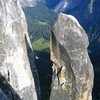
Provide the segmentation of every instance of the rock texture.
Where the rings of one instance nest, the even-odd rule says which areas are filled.
[[[0,0],[0,96],[0,100],[37,100],[37,96],[35,87],[35,83],[32,75],[31,68],[32,66],[32,68],[34,73],[33,74],[35,79],[37,79],[36,82],[38,82],[37,72],[34,63],[34,55],[32,52],[32,50],[28,34],[27,33],[27,26],[25,17],[23,12],[20,6],[19,1],[20,0]],[[30,57],[32,58],[33,62],[31,61],[29,62]],[[28,51],[31,50],[31,52]],[[36,89],[39,90],[39,88]],[[31,67],[30,66],[31,64]]]
[[[59,13],[58,19],[56,22],[52,31],[51,38],[51,59],[53,63],[53,74],[52,89],[51,93],[50,100],[92,100],[91,91],[92,93],[93,83],[94,74],[93,71],[93,67],[89,58],[87,50],[88,44],[89,46],[88,38],[84,30],[73,16],[69,15],[66,15],[62,13],[60,15]]]

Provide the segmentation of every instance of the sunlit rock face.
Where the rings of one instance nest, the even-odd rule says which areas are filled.
[[[35,73],[36,71],[36,69],[34,63],[34,58],[33,60],[33,64],[29,63],[29,60],[28,55],[30,58],[32,55],[30,56],[29,49],[31,49],[31,46],[28,34],[27,33],[27,26],[25,17],[19,3],[19,0],[0,0],[0,85],[1,91],[0,89],[0,95],[2,95],[1,93],[4,93],[5,97],[3,98],[7,98],[6,97],[10,100],[37,100],[37,97],[36,93],[34,80],[32,74],[30,67],[31,64]],[[0,96],[0,100],[7,100],[5,99],[1,99],[1,97]]]
[[[51,93],[50,100],[92,100],[92,96],[91,96],[93,85],[93,79],[94,77],[93,68],[87,52],[87,48],[89,44],[87,35],[86,34],[84,30],[80,25],[76,19],[72,16],[70,15],[66,15],[61,13],[60,15],[59,13],[58,19],[56,22],[52,31],[51,38],[51,59],[53,63],[53,73],[52,88]]]

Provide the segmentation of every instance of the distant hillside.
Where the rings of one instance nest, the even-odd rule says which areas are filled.
[[[49,40],[51,29],[51,28],[55,21],[57,17],[57,14],[54,12],[53,12],[50,10],[44,5],[40,3],[38,3],[36,7],[27,7],[23,8],[23,9],[25,13],[28,25],[28,28],[31,39],[31,41],[34,41],[40,38],[45,38],[43,39]]]
[[[87,32],[88,34],[90,44],[89,47],[89,52],[92,62],[95,66],[99,66],[98,65],[100,66],[100,21],[93,21],[95,22],[91,23],[91,27],[90,25],[89,28]]]

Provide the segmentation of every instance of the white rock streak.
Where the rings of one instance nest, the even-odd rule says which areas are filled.
[[[88,7],[89,7],[89,12],[92,13],[93,9],[93,5],[95,1],[96,0],[91,0],[91,1]]]

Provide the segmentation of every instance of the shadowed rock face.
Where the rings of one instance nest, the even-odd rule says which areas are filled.
[[[28,56],[31,57],[29,52],[28,52],[30,47],[31,51],[32,51],[30,42],[29,37],[27,33],[27,26],[25,17],[19,3],[19,0],[0,0],[0,83],[2,86],[0,85],[0,88],[3,90],[0,90],[0,95],[4,96],[2,93],[6,93],[4,95],[6,95],[4,98],[6,98],[6,97],[10,100],[12,100],[12,95],[16,95],[17,94],[19,96],[15,96],[14,100],[37,100],[37,97],[35,88],[35,84],[30,67],[30,64],[33,70],[34,68],[35,77],[37,77],[37,74],[36,69],[34,63],[34,56],[33,59],[33,64],[29,63],[29,59]],[[8,87],[9,87],[9,91],[7,90],[9,92],[5,92],[7,88]],[[0,96],[0,100],[7,100],[5,99],[1,99],[1,97]],[[6,87],[4,91],[4,89],[3,86]],[[38,81],[38,78],[37,79]]]
[[[61,13],[60,15],[59,13],[58,19],[55,24],[53,31],[52,29],[51,40],[51,59],[53,63],[53,78],[51,95],[50,100],[92,100],[92,96],[91,96],[93,85],[93,80],[94,76],[93,69],[91,62],[88,55],[87,48],[89,44],[88,42],[88,38],[85,32],[78,22],[74,17],[70,15],[66,15]]]
[[[5,95],[1,89],[0,90],[0,99],[3,100],[9,100],[6,95]]]

